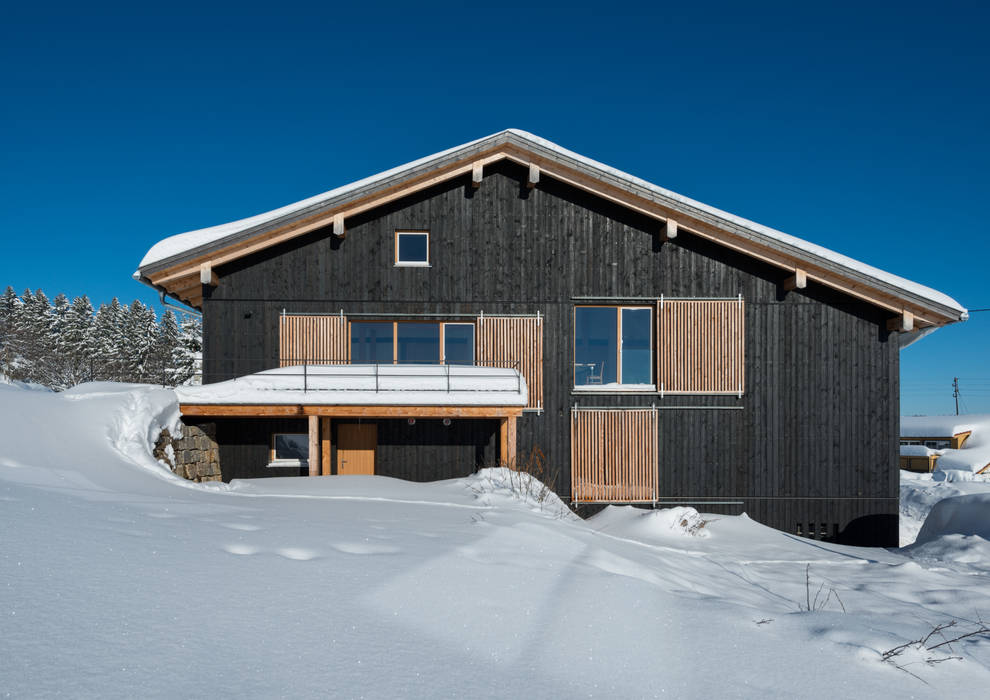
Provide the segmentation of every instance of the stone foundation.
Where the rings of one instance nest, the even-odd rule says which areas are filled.
[[[197,482],[222,480],[218,447],[215,437],[215,425],[206,424],[199,426],[183,425],[183,436],[179,438],[173,437],[167,429],[163,430],[156,443],[153,454],[155,458],[167,464],[174,473],[186,479]]]

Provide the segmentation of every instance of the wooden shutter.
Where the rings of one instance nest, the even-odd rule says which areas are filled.
[[[658,303],[658,388],[662,394],[742,394],[744,390],[744,301],[739,298],[720,300],[671,300],[661,299]]]
[[[658,483],[658,411],[654,409],[576,409],[572,410],[571,433],[571,478],[572,498],[573,502],[651,502],[656,500]]]
[[[541,316],[518,317],[482,316],[477,320],[476,345],[476,363],[481,366],[511,367],[520,371],[527,384],[529,409],[542,409],[543,401],[543,320]]]
[[[348,328],[346,318],[342,315],[281,315],[279,322],[279,346],[280,366],[304,364],[347,364],[349,360]]]

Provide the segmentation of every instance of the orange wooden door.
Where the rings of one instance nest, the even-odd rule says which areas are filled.
[[[337,474],[341,475],[350,474],[375,474],[375,456],[377,441],[377,424],[363,424],[341,423],[337,427]]]

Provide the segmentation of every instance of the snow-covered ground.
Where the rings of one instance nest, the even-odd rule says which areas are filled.
[[[970,414],[972,415],[926,416],[901,416],[901,438],[949,437],[966,432],[972,433],[960,449],[943,448],[938,450],[921,445],[902,445],[899,452],[903,455],[918,456],[939,455],[936,465],[936,470],[946,473],[959,471],[967,473],[976,473],[990,466],[990,414]]]
[[[0,695],[95,697],[331,696],[336,697],[715,697],[719,698],[974,697],[990,682],[990,641],[979,637],[928,653],[913,648],[885,663],[881,652],[926,635],[935,624],[956,620],[964,633],[990,611],[990,553],[978,535],[929,533],[926,542],[904,550],[860,549],[805,540],[760,526],[744,517],[699,516],[689,509],[653,512],[613,507],[586,523],[568,515],[559,502],[515,495],[514,477],[500,469],[457,480],[418,485],[379,477],[316,477],[198,485],[179,480],[150,457],[150,439],[161,425],[175,424],[174,394],[135,386],[91,385],[57,395],[0,384]],[[930,665],[925,658],[961,657]]]

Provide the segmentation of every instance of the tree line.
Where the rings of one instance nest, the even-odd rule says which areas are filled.
[[[38,383],[58,391],[89,381],[107,381],[149,383],[174,386],[188,382],[196,373],[202,346],[201,319],[191,314],[180,319],[168,308],[159,319],[153,309],[136,300],[128,306],[121,305],[117,298],[95,310],[86,295],[70,300],[62,293],[51,302],[41,289],[19,295],[9,285],[0,300],[0,374],[14,380]]]

